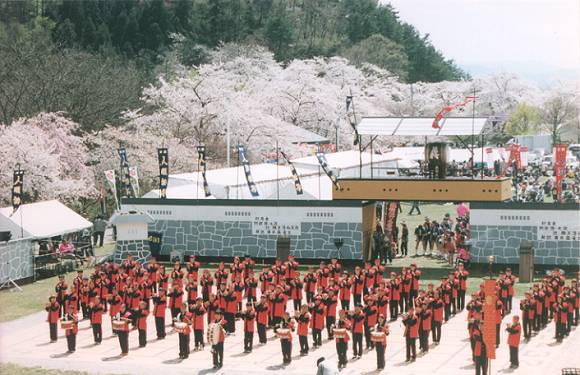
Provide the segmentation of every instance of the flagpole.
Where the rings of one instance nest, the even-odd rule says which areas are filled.
[[[198,151],[197,171],[196,176],[196,200],[199,200],[199,181],[200,163],[200,155]]]
[[[473,88],[473,96],[472,117],[472,130],[471,143],[471,147],[472,167],[471,165],[472,173],[472,179],[475,179],[474,170],[475,161],[474,158],[474,131],[475,111],[475,103],[476,97],[475,99],[476,92],[475,85]]]
[[[276,182],[277,196],[277,200],[279,204],[279,147],[278,140],[276,140]]]

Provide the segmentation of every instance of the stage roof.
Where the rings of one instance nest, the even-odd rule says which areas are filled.
[[[440,128],[436,129],[432,127],[434,117],[363,117],[357,127],[359,135],[384,136],[452,136],[479,135],[487,121],[487,117],[460,117],[446,118],[440,121]]]

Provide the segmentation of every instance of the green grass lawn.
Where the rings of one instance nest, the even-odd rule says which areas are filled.
[[[88,372],[69,371],[59,370],[46,369],[39,367],[24,367],[17,365],[9,363],[0,363],[0,374],[13,375],[89,375]]]
[[[20,292],[15,289],[11,289],[0,291],[0,322],[10,321],[29,314],[37,312],[43,309],[48,300],[49,295],[54,293],[54,287],[58,280],[58,276],[44,279],[28,284],[22,286],[23,292]],[[98,257],[112,253],[114,244],[110,243],[100,248],[95,249],[95,255]],[[76,275],[76,271],[65,274],[66,280],[70,284]],[[91,272],[93,268],[85,268],[85,274]]]
[[[22,286],[23,292],[13,291],[15,289],[0,291],[0,322],[9,321],[42,310],[47,301],[50,294],[54,292],[54,286],[57,282],[57,277],[52,277]],[[393,261],[393,265],[386,268],[388,272],[394,271],[399,272],[402,267],[415,263],[422,271],[422,283],[424,287],[428,283],[439,284],[440,278],[448,274],[451,269],[446,263],[426,257],[408,257],[404,258],[397,258]],[[411,255],[414,251],[414,241],[412,234],[415,226],[424,221],[424,217],[428,216],[432,219],[441,220],[446,212],[455,218],[455,206],[451,205],[435,204],[421,205],[422,215],[408,216],[410,204],[402,203],[403,213],[399,215],[400,220],[405,219],[410,229],[411,247],[409,251]],[[477,291],[483,279],[487,274],[487,266],[472,266],[470,278],[468,280],[468,292]],[[103,248],[97,249],[96,256],[102,256],[111,253],[113,249],[113,244],[106,244]],[[515,285],[516,295],[521,295],[530,288],[530,284],[518,284]],[[71,272],[66,275],[66,280],[70,285],[77,272]],[[256,267],[257,272],[261,271],[262,266],[258,263]],[[84,274],[89,274],[93,269],[86,269]],[[215,265],[209,263],[209,269],[214,269]],[[494,272],[500,271],[500,266],[496,266]],[[301,270],[305,270],[306,266],[300,266]],[[168,266],[168,271],[172,267]]]

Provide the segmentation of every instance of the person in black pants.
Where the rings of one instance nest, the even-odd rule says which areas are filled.
[[[405,325],[406,352],[406,362],[415,361],[416,357],[416,340],[418,337],[419,322],[417,316],[416,316],[412,307],[409,307],[408,312],[401,322]]]
[[[78,332],[78,321],[77,314],[75,313],[73,314],[67,314],[65,318],[65,319],[73,322],[71,328],[67,329],[66,328],[66,333],[67,345],[68,353],[74,353],[76,349],[76,336]]]
[[[362,310],[362,304],[357,304],[355,308],[355,312],[351,317],[352,322],[353,338],[353,358],[361,358],[362,355],[363,337],[365,315]]]
[[[212,354],[214,369],[220,369],[223,365],[223,355],[224,349],[225,331],[223,327],[224,324],[222,320],[223,313],[221,309],[217,309],[215,313],[215,319],[214,324],[218,324],[219,334],[218,341],[212,343]],[[211,329],[212,326],[207,329]]]
[[[375,345],[377,356],[377,369],[380,370],[384,369],[385,365],[386,338],[389,333],[389,327],[383,314],[379,314],[377,324],[373,328],[373,332],[377,333],[381,332],[385,335],[381,341],[375,341]]]
[[[401,238],[401,255],[405,258],[408,254],[408,244],[409,230],[405,222],[402,222],[402,228],[401,233],[402,231]]]
[[[256,314],[254,311],[253,304],[249,301],[246,305],[246,310],[239,315],[244,320],[244,353],[251,353],[253,348],[253,344],[254,330]]]
[[[416,209],[417,212],[417,215],[421,215],[421,211],[419,205],[419,201],[413,201],[412,204],[411,210],[409,212],[409,216],[413,215],[413,213]]]
[[[347,359],[348,337],[346,333],[342,334],[336,333],[338,334],[334,335],[336,342],[336,346],[338,358],[338,368],[340,369],[346,367],[348,361]],[[350,327],[350,323],[346,319],[346,312],[342,309],[339,314],[339,320],[336,325],[336,329],[343,330],[348,330]]]

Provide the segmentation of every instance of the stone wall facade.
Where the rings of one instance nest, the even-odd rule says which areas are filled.
[[[533,204],[504,204],[500,206],[493,204],[478,203],[471,206],[471,251],[472,261],[478,263],[487,263],[487,257],[494,254],[496,263],[511,264],[517,264],[520,260],[520,244],[522,240],[528,240],[533,244],[534,254],[534,263],[540,265],[557,265],[580,266],[580,211],[578,206],[547,204],[543,205]]]
[[[276,251],[277,235],[258,235],[252,234],[252,223],[248,221],[184,221],[160,220],[150,226],[149,230],[163,233],[161,254],[168,255],[173,251],[179,252],[184,256],[196,254],[202,256],[221,256],[226,257],[250,255],[254,257],[265,258],[274,258],[278,255]],[[299,258],[313,258],[328,259],[334,256],[339,256],[343,259],[361,259],[362,237],[362,227],[360,223],[301,223],[301,235],[290,235],[291,247],[291,254]],[[334,238],[343,238],[343,245],[339,255],[334,244]]]
[[[11,279],[15,281],[32,277],[34,274],[33,245],[31,239],[20,239],[1,243],[0,244],[0,283],[4,283],[6,280]]]
[[[137,261],[143,265],[150,261],[151,255],[149,243],[148,239],[144,240],[116,240],[116,246],[115,251],[113,257],[115,263],[120,264],[122,260],[126,259],[129,254]]]

